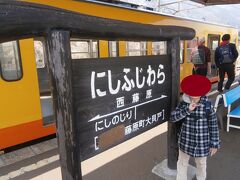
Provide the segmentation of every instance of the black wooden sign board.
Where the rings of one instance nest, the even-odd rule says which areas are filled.
[[[72,60],[73,80],[74,123],[76,125],[77,135],[75,140],[79,149],[81,149],[81,159],[82,161],[93,156],[118,144],[158,125],[166,121],[170,117],[171,87],[171,65],[170,56],[165,55],[159,56],[120,57],[112,58],[77,60]]]

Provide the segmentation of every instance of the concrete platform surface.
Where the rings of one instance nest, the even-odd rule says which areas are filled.
[[[83,180],[163,180],[152,172],[152,169],[158,164],[164,161],[167,157],[167,122],[155,128],[129,140],[113,148],[83,162],[82,165]],[[56,139],[52,139],[41,143],[31,147],[27,147],[13,152],[0,155],[0,180],[6,180],[10,179],[17,180],[26,180],[30,179],[39,180],[62,180],[59,162],[59,158]],[[221,148],[215,156],[208,158],[207,180],[240,180],[240,130],[230,128],[230,132],[226,132],[226,109],[223,107],[219,107],[222,109],[218,111],[223,118],[224,129],[220,130]],[[240,124],[240,120],[232,119],[233,123]],[[212,97],[213,102],[215,97]],[[18,155],[15,158],[14,155]]]
[[[101,166],[93,170],[86,171],[86,162],[81,165],[85,166],[83,180],[163,180],[161,178],[151,172],[154,166],[166,159],[166,151],[167,153],[166,144],[167,134],[165,132],[155,137],[143,144]],[[2,180],[6,179],[23,180],[29,179],[40,180],[61,180],[61,172],[59,166],[59,161],[57,157],[58,154],[57,149],[55,149],[19,162],[0,168],[0,179]],[[207,174],[208,180],[240,180],[240,131],[236,129],[230,129],[231,132],[221,131],[221,148],[217,154],[214,157],[208,158],[208,165]],[[14,176],[15,170],[24,167],[39,163],[41,160],[44,166],[34,169],[34,166],[31,171],[26,172],[22,175]],[[44,160],[48,159],[52,157],[52,161],[44,164]],[[11,175],[9,179],[4,175]],[[101,159],[94,159],[97,161],[101,161]]]

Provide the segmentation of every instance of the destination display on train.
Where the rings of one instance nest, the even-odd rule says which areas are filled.
[[[77,144],[81,152],[81,160],[87,159],[122,142],[142,133],[168,120],[170,115],[171,79],[171,64],[170,57],[165,54],[160,56],[123,57],[111,58],[76,60],[72,60],[73,78],[73,91],[74,113],[74,122],[77,134],[76,138]]]

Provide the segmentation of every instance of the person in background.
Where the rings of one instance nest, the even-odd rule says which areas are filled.
[[[238,56],[238,52],[235,45],[236,44],[230,43],[230,34],[224,34],[222,38],[222,42],[221,42],[220,46],[217,47],[215,53],[215,63],[219,70],[219,75],[218,90],[221,94],[223,91],[223,85],[225,74],[227,72],[228,80],[225,86],[225,90],[229,90],[235,78],[235,66],[234,64]]]
[[[197,74],[205,76],[207,76],[207,72],[210,76],[211,72],[211,53],[209,48],[205,46],[205,39],[203,36],[201,39],[200,37],[198,44],[196,48],[194,48],[191,54],[191,60],[194,66],[193,69],[193,74]]]
[[[183,100],[171,114],[170,122],[182,122],[178,139],[179,153],[177,165],[177,176],[176,180],[187,180],[187,171],[190,157],[194,157],[196,163],[197,169],[196,174],[197,180],[205,180],[207,175],[206,176],[207,160],[207,156],[213,156],[217,151],[220,147],[219,133],[217,119],[216,114],[210,102],[205,95],[210,91],[211,87],[211,83],[206,77],[199,75],[190,75],[183,79],[181,83],[181,87],[183,94]]]

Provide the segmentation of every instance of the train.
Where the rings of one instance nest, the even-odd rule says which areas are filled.
[[[47,57],[46,54],[47,51],[44,37],[38,37],[5,42],[0,44],[0,98],[1,102],[0,125],[0,150],[4,150],[8,148],[53,134],[56,132],[53,103],[51,82],[48,73],[46,62]],[[146,10],[139,10],[127,7],[122,7],[101,2],[87,1],[63,0],[54,0],[50,1],[42,0],[20,0],[23,2],[38,4],[62,9],[92,16],[138,23],[157,25],[170,25],[190,27],[196,30],[196,36],[193,40],[180,42],[180,78],[182,79],[188,75],[192,74],[193,63],[191,63],[190,56],[192,50],[196,45],[198,39],[203,37],[207,40],[206,45],[211,49],[212,70],[212,74],[208,75],[212,82],[216,82],[218,73],[214,61],[214,52],[219,43],[223,34],[227,33],[231,35],[231,42],[238,44],[238,29],[227,25],[223,25],[168,15]],[[167,53],[167,45],[166,41],[152,42],[141,41],[137,42],[125,41],[109,41],[98,39],[90,39],[72,38],[70,43],[72,59],[82,59],[95,58],[99,59],[109,57],[141,56],[158,55],[162,55]]]

